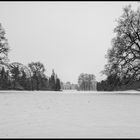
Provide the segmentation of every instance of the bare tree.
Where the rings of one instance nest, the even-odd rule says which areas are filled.
[[[95,90],[95,82],[96,84],[95,76],[92,74],[87,74],[83,73],[79,75],[78,80],[79,87],[80,89],[78,90]]]
[[[8,60],[8,56],[9,48],[8,41],[5,36],[5,31],[1,24],[0,25],[0,62],[3,63]]]
[[[117,21],[118,24],[114,30],[114,31],[116,34],[116,35],[112,40],[112,48],[108,50],[107,56],[106,56],[108,60],[108,64],[105,66],[105,70],[103,72],[107,75],[113,74],[116,73],[121,77],[122,77],[125,75],[130,76],[134,78],[139,78],[140,70],[140,9],[139,7],[136,11],[132,10],[130,5],[128,6],[127,6],[123,9],[123,13],[122,15]]]

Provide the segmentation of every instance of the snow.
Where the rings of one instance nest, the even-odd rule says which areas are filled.
[[[61,92],[47,91],[0,91],[0,138],[121,138],[140,138],[140,92],[136,91],[114,92],[108,92],[86,91],[65,91]]]

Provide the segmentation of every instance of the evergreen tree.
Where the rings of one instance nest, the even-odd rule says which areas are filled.
[[[19,82],[22,87],[24,87],[24,89],[27,89],[27,82],[26,73],[23,71],[21,71],[22,75],[23,76],[19,77]]]
[[[17,65],[15,68],[14,66],[11,70],[12,80],[12,85],[15,90],[16,87],[16,83],[18,83],[20,78],[19,79],[20,74],[19,67]]]
[[[7,70],[6,72],[4,67],[2,67],[2,69],[0,73],[0,88],[4,90],[8,88],[9,86],[9,74]]]
[[[0,72],[0,88],[3,89],[3,79],[5,71],[3,66]]]
[[[5,79],[4,80],[5,76],[5,70],[3,66],[0,74],[1,74],[0,85],[1,85],[1,89],[5,88],[4,87]]]
[[[44,75],[41,79],[41,85],[40,89],[43,90],[48,90],[49,88],[49,81],[45,74]]]
[[[50,91],[51,90],[55,90],[55,75],[54,70],[52,70],[52,74],[49,80]]]
[[[58,91],[60,91],[61,87],[59,78],[57,78],[56,81],[56,86],[55,90]]]

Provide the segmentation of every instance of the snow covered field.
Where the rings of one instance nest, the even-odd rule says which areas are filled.
[[[42,137],[49,138],[51,137],[56,138],[71,138],[75,137],[80,138],[93,138],[97,137],[104,138],[109,137],[118,138],[123,137],[127,138],[138,137],[140,138],[140,92],[136,91],[118,92],[94,92],[66,91],[62,92],[44,91],[36,91],[32,92],[24,91],[10,91],[12,92],[4,91],[0,93],[0,138],[6,138],[10,137],[19,138],[44,138]]]

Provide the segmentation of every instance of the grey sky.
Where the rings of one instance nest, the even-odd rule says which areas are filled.
[[[60,79],[64,82],[69,81],[77,84],[77,80],[80,73],[88,73],[95,74],[96,78],[98,81],[105,78],[101,76],[100,71],[103,70],[106,63],[105,55],[107,51],[107,49],[111,47],[111,40],[114,35],[113,30],[116,24],[115,19],[119,18],[122,13],[122,8],[130,3],[134,9],[138,6],[139,2],[0,2],[0,21],[5,29],[7,38],[11,49],[9,56],[11,62],[17,61],[22,63],[26,65],[30,62],[35,61],[40,61],[45,65],[46,69],[46,74],[49,75],[51,74],[51,70],[54,69]]]

